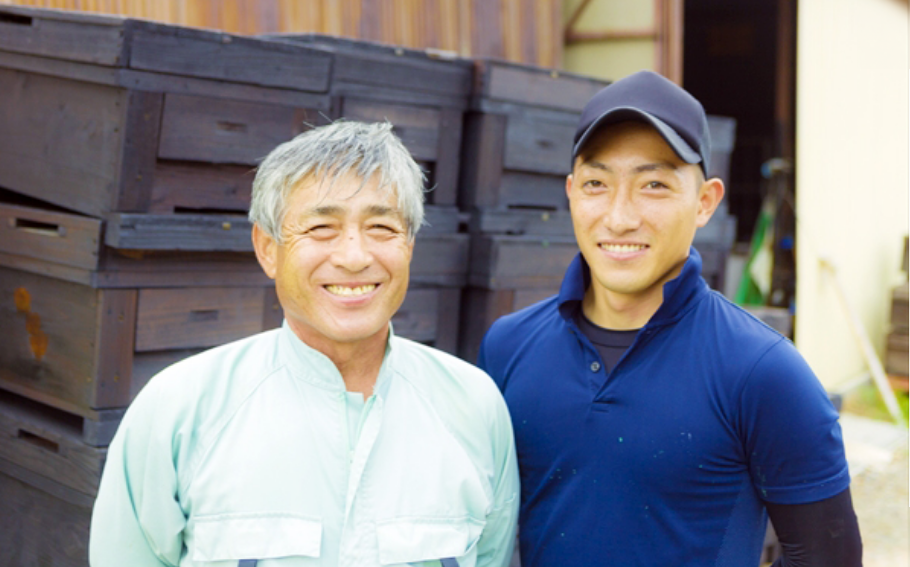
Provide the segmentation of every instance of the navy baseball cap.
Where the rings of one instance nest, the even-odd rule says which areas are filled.
[[[655,128],[683,161],[692,164],[700,164],[706,175],[709,169],[710,137],[706,115],[700,102],[679,86],[658,74],[650,71],[639,71],[606,87],[593,96],[584,108],[574,137],[573,152],[573,162],[589,139],[601,128],[606,125],[629,120],[645,121]]]

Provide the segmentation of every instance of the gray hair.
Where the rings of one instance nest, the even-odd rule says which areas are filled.
[[[360,189],[378,173],[378,189],[396,193],[399,208],[407,226],[409,239],[414,239],[424,219],[424,174],[399,138],[394,134],[390,123],[366,123],[339,120],[327,125],[312,129],[276,147],[261,163],[254,178],[249,219],[276,241],[281,243],[281,231],[288,197],[299,182],[309,175],[330,186],[339,178],[353,172],[361,181]]]

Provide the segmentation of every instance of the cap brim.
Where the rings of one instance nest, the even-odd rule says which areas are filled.
[[[605,125],[631,120],[644,120],[656,129],[682,160],[691,164],[696,164],[702,161],[700,154],[696,151],[671,127],[667,123],[645,111],[632,107],[619,107],[610,110],[597,118],[585,131],[573,149],[573,159],[577,157],[579,152],[595,133]]]

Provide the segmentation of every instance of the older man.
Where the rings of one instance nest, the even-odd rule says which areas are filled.
[[[93,567],[212,566],[395,565],[500,566],[510,559],[518,504],[517,472],[509,414],[495,384],[481,371],[450,356],[392,335],[390,320],[405,296],[415,235],[423,219],[423,174],[388,125],[339,122],[308,132],[276,148],[257,169],[250,215],[257,258],[267,275],[274,279],[285,317],[284,327],[207,351],[168,368],[153,379],[131,405],[112,443],[92,519],[90,558]]]

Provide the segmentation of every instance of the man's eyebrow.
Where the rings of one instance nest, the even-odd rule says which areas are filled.
[[[648,172],[662,170],[676,171],[679,168],[674,164],[668,161],[660,161],[658,162],[643,164],[634,168],[635,173]]]
[[[400,215],[400,211],[396,208],[383,205],[371,205],[365,210],[369,216],[396,216]]]
[[[612,172],[611,168],[605,164],[594,160],[586,160],[581,165],[605,171],[606,172]]]
[[[344,214],[347,209],[339,205],[323,205],[310,208],[304,214],[304,216],[338,216]],[[373,204],[366,207],[365,212],[366,216],[396,216],[400,214],[397,208],[384,205]]]
[[[323,205],[319,206],[313,207],[305,211],[304,216],[336,216],[341,214],[345,211],[343,207],[336,205]]]

